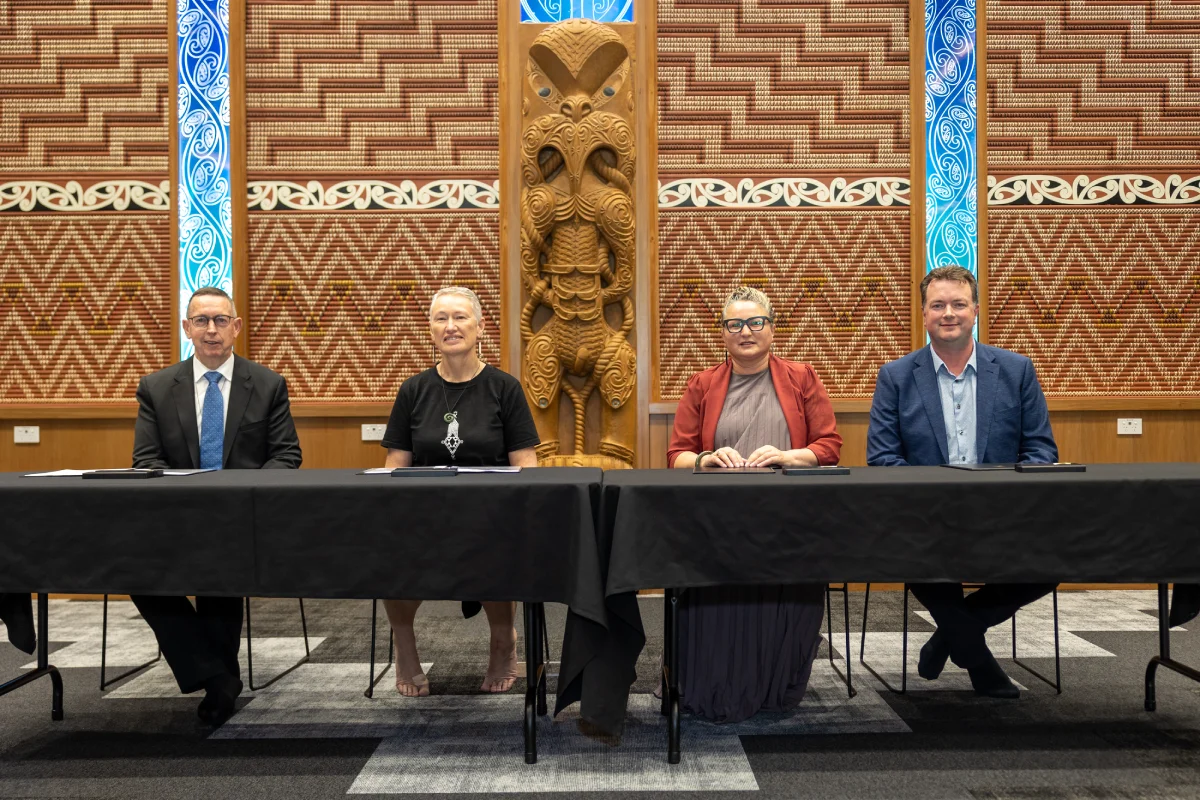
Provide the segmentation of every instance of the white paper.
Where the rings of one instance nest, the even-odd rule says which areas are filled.
[[[94,471],[92,470],[62,469],[54,471],[27,474],[23,477],[79,477],[88,472]]]
[[[212,468],[206,468],[202,469],[170,469],[162,471],[164,476],[187,476],[210,471],[216,471]]]
[[[365,470],[360,474],[375,475],[381,475],[385,474],[390,475],[392,471],[392,468],[384,467],[379,468],[370,468]]]
[[[457,467],[458,473],[518,473],[523,469],[519,466],[495,466],[491,467]]]

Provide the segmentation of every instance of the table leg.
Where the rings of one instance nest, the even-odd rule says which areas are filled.
[[[1145,711],[1152,712],[1156,710],[1155,681],[1157,668],[1161,666],[1200,683],[1200,671],[1171,659],[1170,652],[1169,593],[1167,583],[1159,583],[1158,588],[1158,605],[1160,653],[1149,661],[1145,675]]]
[[[62,680],[58,670],[48,662],[48,595],[40,592],[37,596],[38,610],[37,660],[37,668],[3,684],[0,684],[0,697],[41,677],[49,675],[52,683],[52,720],[60,721],[64,718],[63,705],[63,689]]]
[[[665,624],[664,661],[666,676],[666,688],[664,692],[664,700],[667,706],[668,724],[668,764],[679,764],[681,759],[680,749],[681,727],[678,677],[679,673],[679,659],[678,590],[666,589],[664,597],[665,601]]]
[[[546,657],[548,635],[544,603],[536,603],[535,608],[537,616],[537,627],[539,639],[538,646],[538,681],[537,712],[538,716],[548,716],[547,696],[548,686],[548,668]]]
[[[525,698],[524,732],[525,738],[525,763],[534,765],[537,761],[536,726],[536,709],[540,670],[538,665],[540,649],[540,628],[534,603],[523,603],[523,611],[526,652],[527,686]]]

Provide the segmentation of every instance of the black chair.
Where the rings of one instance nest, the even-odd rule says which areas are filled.
[[[108,604],[109,594],[104,594],[103,599],[102,638],[102,646],[100,672],[100,691],[106,691],[108,687],[125,678],[141,672],[161,660],[162,655],[161,648],[158,649],[156,657],[115,677],[110,680],[106,680],[106,656],[107,634]]]
[[[311,654],[309,643],[303,599],[298,599],[303,636],[306,654],[300,660],[265,683],[255,686],[253,674],[251,613],[250,598],[245,597],[245,618],[247,651],[247,664],[248,686],[253,691],[260,690],[269,686],[292,672],[300,666],[308,662]]]
[[[901,688],[897,690],[879,675],[865,660],[865,644],[871,583],[867,583],[865,591],[862,632],[860,643],[860,663],[890,691],[903,694],[907,691],[908,621],[908,606],[909,586],[905,582],[903,593],[903,623]],[[1055,669],[1055,678],[1053,682],[1018,659],[1017,648],[1017,624],[1015,613],[1012,619],[1012,659],[1017,665],[1056,690],[1059,695],[1062,691],[1061,681],[1058,599],[1057,586],[1052,593],[1054,629]],[[979,588],[980,584],[966,584],[963,588]]]
[[[837,672],[834,656],[832,623],[832,593],[836,592],[841,594],[843,599],[845,642],[846,640],[845,653],[846,666],[845,674],[841,676],[847,688],[849,698],[855,697],[857,693],[852,684],[850,633],[848,598],[848,583],[843,582],[839,589],[830,583],[825,587],[829,653],[829,659],[832,669]]]
[[[261,685],[255,685],[253,676],[251,610],[249,596],[245,600],[245,621],[246,627],[248,684],[250,689],[254,691],[266,688],[308,661],[311,653],[307,631],[306,618],[302,599],[298,599],[301,622],[306,654],[295,664]],[[100,688],[103,692],[110,686],[123,679],[146,669],[159,661],[162,655],[160,647],[155,658],[106,681],[106,660],[108,601],[109,596],[105,593],[103,600],[102,645],[100,679]]]

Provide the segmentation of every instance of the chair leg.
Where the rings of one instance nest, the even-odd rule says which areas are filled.
[[[1055,680],[1051,680],[1018,659],[1016,644],[1017,632],[1016,613],[1012,619],[1012,629],[1013,643],[1012,647],[1013,659],[1015,664],[1056,690],[1057,695],[1062,693],[1061,678],[1059,632],[1058,598],[1056,586],[1052,593],[1055,660]]]
[[[100,691],[106,691],[108,687],[127,677],[131,676],[146,669],[161,660],[162,655],[161,648],[158,649],[155,658],[121,674],[109,680],[106,679],[106,654],[107,634],[108,600],[109,595],[105,594],[103,598],[102,631],[102,645],[100,675]]]
[[[388,661],[377,677],[374,670],[375,664],[377,628],[377,599],[373,599],[371,617],[371,639],[369,673],[369,684],[363,695],[368,698],[373,698],[374,688],[392,666],[394,649],[393,644],[393,633],[389,622]]]
[[[827,583],[825,589],[826,611],[828,635],[829,658],[831,669],[837,672],[836,664],[833,652],[832,609],[832,593],[837,592],[842,594],[844,601],[843,605],[844,610],[846,645],[846,674],[842,676],[847,688],[848,697],[852,698],[857,694],[852,685],[852,679],[850,669],[851,660],[850,645],[848,598],[848,583],[843,583],[841,588],[833,588]]]
[[[901,694],[906,693],[906,682],[902,675],[902,687],[898,690],[894,687],[869,664],[865,660],[865,645],[868,622],[868,618],[870,591],[870,582],[865,586],[863,620],[860,644],[860,656],[859,660],[865,670],[873,676],[891,692]],[[907,619],[907,585],[905,585],[904,602],[905,636],[905,663],[906,661]]]
[[[252,654],[252,640],[251,607],[250,598],[246,596],[245,601],[246,642],[248,686],[251,691],[256,691],[267,688],[302,665],[308,662],[310,654],[307,632],[307,627],[301,599],[300,608],[302,627],[304,638],[306,654],[290,667],[276,675],[266,682],[260,685],[254,684]]]
[[[908,648],[909,618],[908,607],[909,591],[908,584],[905,583],[903,589],[903,604],[902,608],[903,620],[902,659],[902,669],[901,694],[906,693],[907,685],[907,664]]]

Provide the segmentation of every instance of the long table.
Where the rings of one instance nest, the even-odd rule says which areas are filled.
[[[356,598],[394,597],[475,601],[516,600],[525,603],[527,685],[525,719],[526,761],[536,762],[535,711],[545,714],[545,665],[540,651],[544,602],[564,603],[579,624],[603,629],[607,619],[594,521],[602,477],[600,469],[540,468],[513,474],[460,474],[454,477],[420,478],[357,474],[349,470],[235,470],[144,480],[86,480],[78,478],[32,478],[0,473],[0,586],[7,592],[39,592],[39,670],[17,678],[21,685],[47,674],[55,681],[55,717],[61,717],[60,679],[46,659],[45,592]]]
[[[0,588],[41,593],[39,648],[45,645],[45,591],[68,592],[493,600],[517,599],[526,602],[526,761],[536,761],[535,707],[545,679],[539,637],[542,602],[568,605],[557,709],[581,699],[581,716],[611,732],[621,731],[638,654],[646,642],[634,592],[664,586],[671,592],[712,585],[855,581],[1154,582],[1174,581],[1200,582],[1200,464],[1092,465],[1086,473],[1028,474],[925,468],[862,468],[842,476],[732,475],[663,470],[536,469],[513,475],[489,474],[425,479],[359,475],[349,471],[230,471],[138,482],[0,476]],[[668,756],[679,759],[676,603],[667,604]],[[1200,674],[1170,659],[1165,613],[1160,614],[1161,652],[1147,668],[1147,709],[1153,708],[1154,670],[1160,665],[1194,678]],[[38,670],[17,679],[22,685],[45,674],[55,680],[55,715],[61,715],[61,683],[41,650]]]
[[[679,756],[676,592],[689,588],[730,585],[844,582],[1143,582],[1164,584],[1200,580],[1200,464],[1091,465],[1082,473],[1021,474],[1011,470],[978,472],[936,467],[854,468],[848,475],[700,474],[677,470],[637,470],[606,473],[601,500],[600,552],[605,555],[607,628],[569,632],[560,673],[559,708],[580,698],[582,716],[607,727],[623,719],[632,665],[645,639],[633,592],[645,588],[667,587],[664,671],[667,695],[669,759],[675,764]],[[1170,660],[1166,613],[1160,614],[1161,651],[1147,671],[1147,709],[1153,709],[1153,671],[1157,663],[1193,678],[1188,668]]]

